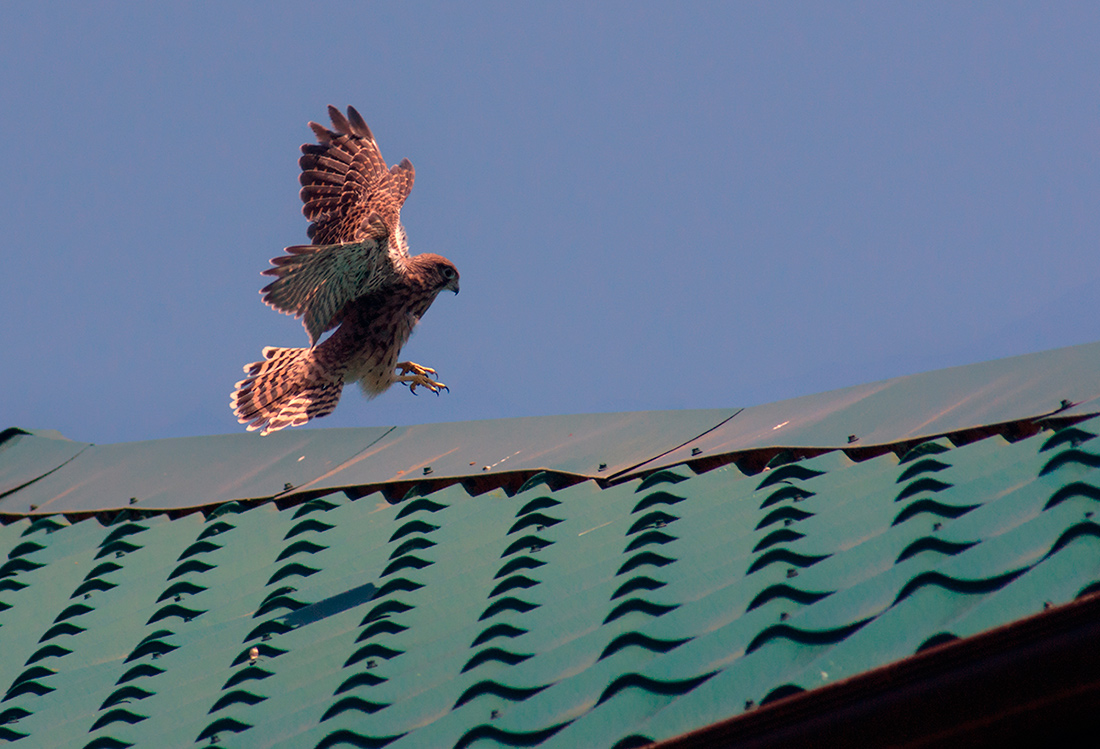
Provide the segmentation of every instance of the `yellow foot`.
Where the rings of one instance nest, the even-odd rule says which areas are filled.
[[[442,390],[450,390],[446,385],[432,378],[436,374],[436,370],[411,362],[400,362],[396,365],[396,369],[400,374],[395,377],[395,381],[403,383],[409,386],[411,392],[415,395],[417,386],[424,387],[437,394]]]

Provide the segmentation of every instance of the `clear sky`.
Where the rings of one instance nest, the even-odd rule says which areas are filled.
[[[416,184],[402,214],[413,252],[443,253],[462,271],[462,293],[439,297],[405,350],[406,358],[437,368],[450,393],[413,396],[401,386],[372,401],[348,388],[336,412],[313,426],[371,426],[563,413],[748,406],[869,381],[1100,339],[1100,3],[374,3],[5,3],[0,6],[0,394],[0,426],[58,430],[72,439],[99,443],[235,432],[228,393],[264,345],[307,345],[300,322],[264,307],[258,293],[269,258],[306,239],[298,192],[298,145],[313,140],[306,121],[326,121],[326,104],[360,109],[390,164],[407,156],[416,166]]]

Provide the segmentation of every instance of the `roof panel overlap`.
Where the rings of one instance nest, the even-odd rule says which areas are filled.
[[[908,442],[987,425],[1051,415],[1078,416],[1095,411],[1100,401],[1100,343],[904,377],[752,408],[539,417],[403,427],[281,432],[262,439],[252,434],[95,446],[17,433],[0,447],[0,514],[100,511],[136,505],[148,509],[176,509],[237,500],[431,479],[478,479],[505,473],[546,471],[590,478],[620,480],[705,457],[772,448],[844,448]]]
[[[903,442],[989,425],[1054,414],[1081,415],[1100,412],[1100,343],[1094,343],[919,374],[743,409],[733,419],[696,440],[635,470],[648,471],[691,460],[695,449],[709,455],[772,447],[822,447],[843,448]]]
[[[739,409],[712,409],[708,410],[664,411],[534,417],[426,425],[396,428],[383,439],[300,489],[311,490],[422,479],[426,474],[438,478],[474,476],[490,472],[546,470],[596,478],[613,476],[677,448],[727,421]]]
[[[0,498],[48,474],[72,459],[90,445],[84,443],[74,442],[66,439],[39,435],[16,429],[11,429],[0,435]]]
[[[253,434],[226,435],[91,446],[61,468],[22,489],[0,499],[0,513],[48,513],[81,512],[137,506],[143,509],[174,509],[200,506],[233,500],[278,495],[325,474],[382,438],[389,428],[290,431],[264,437]],[[7,465],[6,456],[0,452],[0,468]]]

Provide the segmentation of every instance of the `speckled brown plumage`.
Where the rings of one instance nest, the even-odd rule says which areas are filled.
[[[311,222],[308,234],[315,244],[290,247],[264,273],[277,279],[262,289],[263,301],[277,310],[302,318],[311,343],[309,348],[265,347],[262,360],[245,366],[246,378],[237,384],[230,403],[239,421],[264,434],[332,413],[345,383],[358,381],[369,398],[379,394],[397,382],[438,392],[447,387],[433,378],[434,370],[397,359],[418,321],[441,290],[459,291],[459,273],[450,260],[430,253],[410,257],[399,211],[413,184],[414,170],[408,159],[388,169],[369,128],[355,109],[348,107],[348,117],[329,106],[334,131],[310,122],[319,143],[303,145],[300,158],[303,212]],[[318,345],[319,338],[334,327],[336,332]]]

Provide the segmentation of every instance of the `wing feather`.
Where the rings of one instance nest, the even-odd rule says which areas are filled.
[[[312,200],[313,196],[326,195],[331,195],[342,196],[343,190],[342,186],[329,184],[312,184],[301,189],[301,194]]]
[[[276,280],[262,289],[263,301],[274,309],[301,318],[313,345],[328,331],[340,324],[342,308],[348,303],[392,281],[393,267],[388,256],[387,239],[379,240],[370,239],[361,243],[322,246],[312,245],[288,247],[285,254],[272,260],[273,267],[263,271],[265,275],[275,276]]]
[[[328,109],[332,130],[314,122],[308,123],[318,142],[301,146],[299,184],[304,216],[311,222],[307,232],[312,244],[287,248],[286,254],[272,260],[273,267],[263,272],[277,278],[261,291],[264,302],[278,310],[301,318],[313,344],[328,330],[339,324],[345,304],[397,278],[408,255],[404,232],[400,225],[400,209],[411,191],[416,172],[407,158],[388,168],[369,127],[355,108],[349,106],[346,116],[331,105]]]
[[[369,127],[358,111],[353,107],[348,107],[348,118],[345,123],[350,122],[350,128],[346,131],[363,138],[374,141],[374,137]],[[330,105],[329,110],[330,114],[334,113],[339,116],[340,112]],[[334,118],[334,124],[336,123]]]
[[[342,184],[344,175],[336,173],[330,170],[310,170],[303,172],[303,178],[309,180],[314,183],[321,183]]]
[[[349,107],[346,116],[331,105],[329,111],[333,129],[311,122],[310,126],[319,143],[303,145],[300,159],[303,213],[311,223],[308,234],[312,242],[318,245],[359,242],[376,236],[377,228],[363,224],[370,215],[378,214],[390,233],[396,232],[400,222],[400,210],[412,187],[414,171],[407,159],[392,168],[387,168],[371,130],[362,117],[353,107]],[[339,197],[337,202],[328,202],[330,197]]]
[[[415,171],[411,162],[407,158],[402,160],[399,164],[390,168],[390,172],[396,195],[395,196],[401,206],[411,191],[415,176]]]
[[[310,160],[314,160],[318,163],[322,163],[329,168],[344,168],[353,161],[354,155],[338,151],[329,151],[328,146],[323,144],[304,144],[301,148],[304,155],[300,159],[300,163]]]

